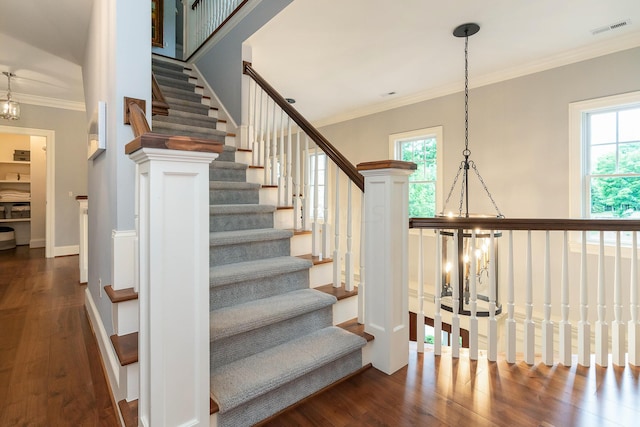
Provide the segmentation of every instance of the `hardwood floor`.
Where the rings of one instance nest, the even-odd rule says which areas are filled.
[[[547,367],[541,363],[531,366],[521,363],[510,365],[503,361],[488,363],[485,357],[471,363],[465,356],[455,360],[448,354],[437,357],[427,349],[424,354],[410,353],[409,365],[390,376],[372,368],[357,376],[269,420],[262,427],[291,426],[509,426],[640,426],[640,368],[627,366],[603,368],[595,366],[595,361],[587,368],[577,366],[577,362],[570,367],[561,366]]]
[[[51,259],[44,258],[44,250],[21,246],[15,249],[0,251],[0,426],[119,426],[102,367],[96,342],[86,316],[84,305],[84,286],[79,284],[78,257],[74,256]]]
[[[482,426],[640,426],[640,368],[630,366],[602,368],[595,366],[595,360],[588,369],[574,363],[572,367],[517,364],[510,365],[503,361],[489,364],[483,356],[476,362],[470,362],[463,353],[461,359],[453,359],[448,352],[438,358],[428,349],[423,355],[411,350],[408,366],[389,376],[373,368],[338,385],[265,422],[263,426]],[[0,251],[0,426],[119,426],[102,368],[95,340],[84,311],[84,287],[78,284],[78,257],[45,259],[43,251],[20,247],[15,250]]]

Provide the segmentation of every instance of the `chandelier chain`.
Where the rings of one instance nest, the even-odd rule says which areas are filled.
[[[494,207],[497,213],[500,218],[504,217],[504,216],[500,211],[487,186],[479,172],[475,164],[475,162],[471,161],[470,163],[472,168],[476,174],[478,178]]]
[[[469,98],[468,77],[468,34],[465,38],[465,149],[462,154],[466,157],[470,156],[471,152],[468,148],[469,141],[468,138],[468,103]]]

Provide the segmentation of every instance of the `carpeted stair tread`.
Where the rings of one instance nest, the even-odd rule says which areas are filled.
[[[224,286],[231,283],[248,281],[275,275],[279,275],[311,268],[312,264],[305,260],[289,256],[279,257],[247,262],[242,262],[214,267],[210,269],[210,287]]]
[[[364,339],[334,326],[330,326],[312,333],[248,357],[220,367],[212,371],[210,380],[212,396],[219,406],[221,414],[225,412],[294,380],[312,372],[322,366],[360,349],[367,343]]]
[[[228,169],[245,170],[248,168],[248,165],[244,163],[233,162],[227,161],[215,161],[210,164],[210,168]]]
[[[222,205],[210,205],[210,215],[234,215],[264,213],[272,213],[276,210],[275,206],[270,205],[248,204],[226,204]]]
[[[152,70],[157,79],[160,76],[177,81],[189,81],[189,75],[182,70],[172,69],[161,67],[153,67]]]
[[[275,229],[269,228],[271,229],[264,229],[242,230],[234,231],[212,232],[210,234],[210,246],[221,246],[233,244],[248,243],[253,243],[263,241],[275,240],[291,238],[293,236],[293,232],[289,230]]]
[[[156,132],[174,135],[188,136],[192,136],[207,139],[219,139],[227,136],[227,132],[211,128],[192,127],[176,124],[153,121],[153,131]],[[193,129],[199,130],[197,132]]]
[[[197,127],[216,128],[218,121],[216,118],[200,114],[192,114],[192,117],[186,117],[174,115],[170,113],[168,116],[164,116],[158,115],[153,117],[153,122],[161,122],[195,126]]]
[[[179,63],[163,60],[153,57],[152,60],[152,68],[160,68],[172,70],[176,71],[180,71],[184,70],[186,64],[181,62]]]
[[[209,190],[258,190],[261,188],[261,184],[257,183],[238,182],[222,181],[210,181],[209,186]]]
[[[301,315],[333,305],[336,301],[335,297],[312,289],[302,289],[281,294],[215,310],[210,313],[210,340],[213,341],[236,335],[262,327],[291,319]]]
[[[197,107],[207,109],[211,108],[207,105],[202,103],[201,101],[197,102],[187,100],[171,96],[167,94],[164,94],[166,100],[169,105],[177,107],[183,106],[192,107]]]
[[[189,82],[188,76],[187,74],[183,74],[186,78],[186,79],[170,77],[169,76],[161,75],[156,76],[156,80],[164,94],[164,87],[169,87],[181,89],[189,91],[195,94],[196,84]]]

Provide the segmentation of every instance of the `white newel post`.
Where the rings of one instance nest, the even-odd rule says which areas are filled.
[[[139,240],[140,287],[139,291],[140,313],[139,348],[140,378],[139,419],[140,426],[202,426],[209,425],[209,257],[209,164],[217,157],[217,153],[151,148],[142,148],[128,155],[136,164],[136,218]]]
[[[365,331],[373,335],[372,358],[373,366],[389,375],[408,364],[409,341],[408,292],[408,178],[416,167],[412,162],[386,161],[362,163],[358,165],[358,169],[365,178],[363,218],[365,225],[365,269],[367,273],[367,288],[365,294]]]

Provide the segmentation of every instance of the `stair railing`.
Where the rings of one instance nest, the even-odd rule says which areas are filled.
[[[248,103],[249,110],[248,127],[248,137],[243,148],[252,150],[252,167],[263,168],[264,184],[268,186],[278,186],[278,206],[292,208],[294,229],[312,231],[312,255],[319,259],[331,257],[333,262],[333,287],[341,287],[344,276],[345,291],[352,292],[355,287],[355,272],[356,254],[359,250],[359,318],[362,322],[362,295],[364,280],[364,259],[362,239],[364,235],[361,228],[359,245],[354,242],[354,224],[359,223],[364,191],[364,178],[352,163],[348,160],[247,62],[243,63],[244,74],[251,78]],[[353,195],[354,185],[361,192],[360,197]]]
[[[186,20],[185,27],[188,31],[187,38],[187,46],[185,46],[185,57],[191,56],[204,44],[249,1],[247,0],[191,0],[190,7],[186,8]]]
[[[502,288],[506,288],[506,311],[501,316],[496,313],[497,294],[491,291],[488,301],[489,315],[486,319],[487,340],[484,344],[488,361],[495,361],[499,351],[504,351],[507,363],[515,363],[519,353],[526,364],[534,364],[537,356],[549,367],[558,362],[570,367],[575,353],[579,365],[590,366],[593,347],[596,364],[606,367],[610,359],[614,365],[624,366],[626,361],[635,366],[640,365],[640,333],[637,235],[640,230],[640,220],[460,218],[411,218],[410,228],[418,229],[422,240],[422,230],[434,230],[437,238],[427,240],[435,243],[434,265],[419,263],[418,279],[419,317],[426,315],[434,320],[434,353],[442,353],[442,321],[452,325],[451,354],[459,358],[459,327],[469,328],[470,341],[468,357],[477,361],[480,346],[478,331],[478,317],[475,309],[479,299],[476,280],[478,257],[472,255],[465,261],[464,272],[460,271],[459,262],[452,262],[449,277],[442,267],[444,251],[440,231],[453,235],[454,247],[459,240],[456,236],[464,233],[466,238],[479,239],[479,229],[486,235],[490,232],[490,244],[497,244],[498,234],[503,233],[506,249],[499,253],[489,249],[487,262],[494,270],[488,277],[488,287],[495,290],[499,276]],[[455,299],[463,295],[456,295],[457,282],[461,276],[470,286],[464,289],[471,308],[469,316],[443,310],[441,306],[442,285],[450,277]],[[417,322],[417,337],[425,337],[424,326]],[[524,283],[524,295],[516,295],[516,283]],[[572,324],[571,311],[578,315],[577,327]],[[595,251],[587,245],[588,240],[597,242]],[[523,336],[516,334],[518,322],[522,325]],[[432,275],[423,273],[424,269],[432,269]],[[421,252],[418,259],[423,260],[425,256]],[[577,331],[577,341],[571,337]],[[460,253],[455,246],[452,253]],[[536,344],[539,335],[542,342]]]

